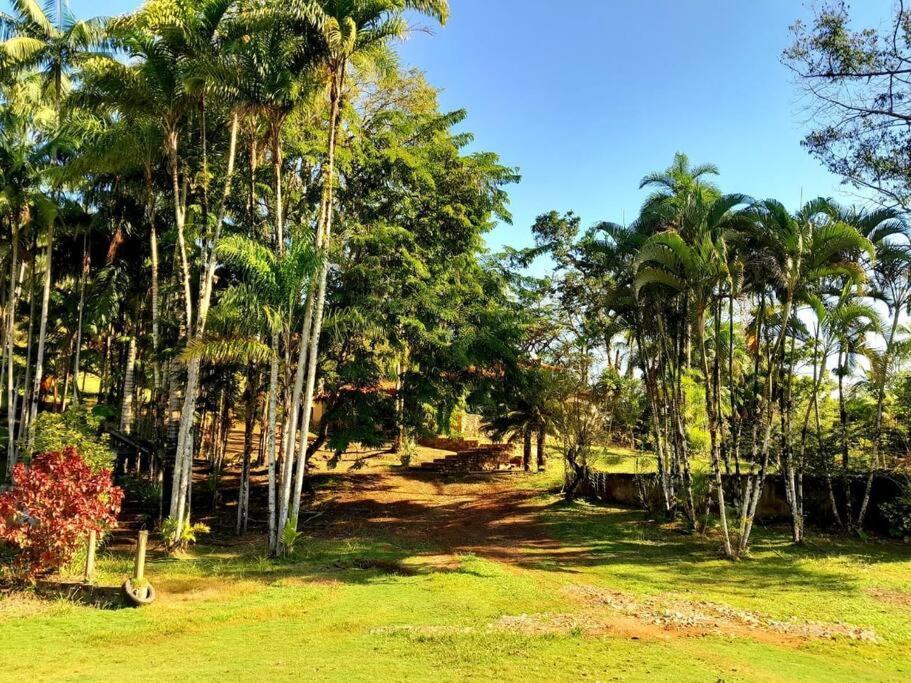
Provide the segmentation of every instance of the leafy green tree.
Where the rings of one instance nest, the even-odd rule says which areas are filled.
[[[880,26],[856,27],[852,24],[849,5],[841,0],[833,0],[815,5],[811,22],[797,21],[792,27],[793,44],[783,52],[783,61],[794,73],[798,86],[806,94],[812,116],[806,117],[813,125],[803,141],[804,147],[834,174],[841,176],[856,187],[873,190],[883,203],[907,211],[911,194],[911,164],[906,153],[911,135],[906,124],[911,118],[909,102],[908,62],[911,56],[906,9],[901,2],[896,3],[889,19]]]

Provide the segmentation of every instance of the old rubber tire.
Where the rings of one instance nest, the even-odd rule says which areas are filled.
[[[146,585],[145,596],[139,590],[133,587],[131,579],[127,579],[122,586],[123,593],[128,604],[135,606],[143,606],[153,603],[156,597],[156,593],[154,587],[150,583]]]

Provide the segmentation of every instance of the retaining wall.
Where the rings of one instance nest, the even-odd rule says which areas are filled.
[[[607,473],[588,470],[586,478],[579,486],[578,495],[592,500],[625,506],[641,508],[643,495],[650,510],[660,510],[663,504],[656,474],[641,475],[624,473]],[[834,520],[825,477],[806,474],[803,479],[804,511],[807,522],[815,526],[828,527],[833,525]],[[886,471],[874,475],[870,501],[864,527],[885,533],[889,525],[878,508],[882,503],[894,500],[901,494],[902,481]],[[783,478],[779,475],[769,475],[766,480],[757,510],[757,519],[762,522],[780,522],[790,519],[790,509],[787,503]],[[848,481],[851,493],[854,515],[859,510],[867,480],[867,475],[851,475]],[[723,477],[726,499],[734,502],[740,495],[747,475],[728,475]],[[837,477],[832,481],[840,512],[844,515],[844,480]]]

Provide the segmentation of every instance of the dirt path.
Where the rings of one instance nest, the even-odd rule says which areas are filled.
[[[348,473],[321,487],[313,508],[320,516],[313,519],[313,528],[321,534],[339,538],[388,536],[410,542],[426,543],[446,554],[472,553],[487,558],[510,562],[523,562],[544,556],[551,557],[566,549],[548,535],[539,515],[553,500],[524,485],[523,474],[482,475],[455,480],[412,472],[375,471],[362,473]]]
[[[586,633],[590,635],[619,634],[643,639],[715,636],[747,638],[775,645],[797,646],[812,639],[878,642],[876,631],[846,623],[825,623],[802,619],[783,619],[721,603],[662,593],[646,596],[627,593],[604,581],[597,570],[612,558],[601,546],[557,540],[548,526],[556,516],[546,514],[551,506],[561,505],[561,496],[542,494],[535,474],[513,473],[466,476],[446,476],[401,468],[387,451],[357,451],[332,464],[332,454],[321,451],[313,460],[315,497],[309,500],[301,524],[305,535],[347,542],[361,540],[403,550],[408,559],[379,559],[374,556],[341,560],[341,565],[404,574],[458,570],[463,564],[463,555],[470,554],[523,569],[560,571],[557,584],[547,584],[564,598],[559,611],[530,614],[508,614],[485,627],[534,634]],[[265,502],[265,471],[258,471],[254,492],[260,506]],[[636,553],[635,545],[620,540],[618,553]],[[426,452],[420,457],[435,458],[438,452]]]

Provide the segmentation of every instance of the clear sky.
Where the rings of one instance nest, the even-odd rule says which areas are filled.
[[[809,3],[791,0],[452,0],[448,26],[429,34],[418,30],[400,49],[404,63],[425,69],[431,83],[442,89],[441,102],[445,109],[467,108],[469,117],[464,127],[476,134],[475,148],[498,152],[506,164],[519,167],[524,180],[511,190],[514,225],[498,227],[487,239],[494,250],[502,245],[522,246],[530,242],[529,227],[536,215],[551,209],[576,211],[587,225],[598,220],[632,220],[643,198],[637,183],[645,173],[667,167],[675,151],[685,151],[695,163],[714,162],[721,170],[720,184],[724,190],[780,199],[790,207],[821,194],[850,202],[857,200],[799,146],[807,117],[787,69],[780,62],[780,53],[789,43],[788,27],[798,18],[810,16]],[[71,0],[71,9],[79,16],[117,14],[137,7],[139,0]],[[880,25],[888,16],[892,0],[865,0],[852,4],[851,15],[867,24]]]

